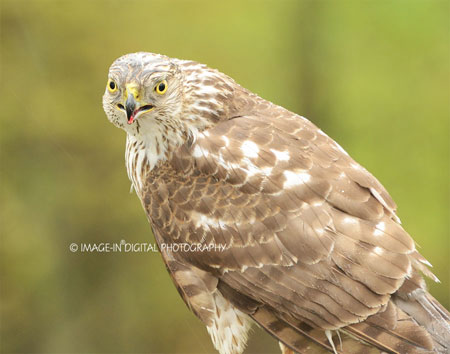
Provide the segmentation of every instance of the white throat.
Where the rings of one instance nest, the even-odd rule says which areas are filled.
[[[128,176],[134,188],[139,195],[143,188],[146,174],[153,170],[159,162],[167,160],[170,151],[175,147],[180,145],[184,142],[182,136],[178,135],[179,130],[156,123],[149,126],[141,127],[140,132],[132,134],[128,131],[127,136],[125,157]]]

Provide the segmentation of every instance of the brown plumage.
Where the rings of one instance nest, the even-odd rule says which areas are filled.
[[[450,314],[427,292],[421,273],[436,279],[428,269],[429,263],[416,251],[414,241],[402,227],[395,213],[396,205],[381,184],[366,170],[354,161],[339,145],[306,119],[273,104],[244,89],[227,76],[200,64],[148,53],[135,53],[119,58],[111,67],[103,104],[109,120],[128,132],[126,155],[128,174],[148,216],[165,264],[186,304],[205,324],[216,348],[222,353],[242,353],[252,318],[283,344],[282,348],[303,353],[335,352],[350,353],[413,353],[448,352],[450,344]]]

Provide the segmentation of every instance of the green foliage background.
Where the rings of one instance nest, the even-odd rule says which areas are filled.
[[[125,134],[107,122],[101,104],[108,68],[116,57],[129,52],[148,51],[203,62],[224,72],[261,96],[309,118],[335,139],[357,160],[379,178],[397,202],[403,223],[432,264],[441,284],[430,284],[431,292],[449,308],[449,97],[450,91],[449,2],[432,0],[372,1],[101,1],[1,0],[1,212],[0,295],[1,301],[0,350],[5,353],[143,353],[212,353],[213,348],[203,325],[187,310],[171,282],[157,253],[70,253],[70,243],[129,242],[154,242],[137,196],[128,193],[130,185],[124,166]],[[278,352],[277,343],[260,330],[255,330],[247,353]]]

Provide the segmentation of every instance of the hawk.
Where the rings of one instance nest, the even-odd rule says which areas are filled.
[[[111,65],[102,104],[109,120],[127,133],[125,158],[128,175],[147,215],[166,267],[186,305],[206,326],[215,347],[221,354],[243,353],[250,327],[255,322],[278,340],[283,352],[316,353],[413,353],[448,352],[450,345],[450,314],[427,291],[422,274],[438,281],[429,269],[430,263],[416,250],[414,241],[402,227],[396,213],[396,205],[379,181],[353,159],[334,141],[307,119],[263,99],[239,85],[231,77],[200,63],[149,53],[139,52],[120,57]]]

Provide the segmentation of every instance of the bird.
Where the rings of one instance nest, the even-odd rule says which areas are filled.
[[[450,314],[427,290],[424,277],[439,281],[430,270],[431,264],[417,251],[415,242],[403,227],[396,213],[397,206],[381,183],[354,159],[336,142],[307,119],[260,97],[241,86],[230,77],[201,63],[145,52],[122,55],[111,64],[103,99],[103,107],[109,121],[126,132],[125,160],[128,177],[145,211],[165,266],[185,304],[204,323],[214,346],[220,354],[240,354],[245,350],[250,328],[256,323],[277,340],[283,353],[447,353],[450,349]]]

